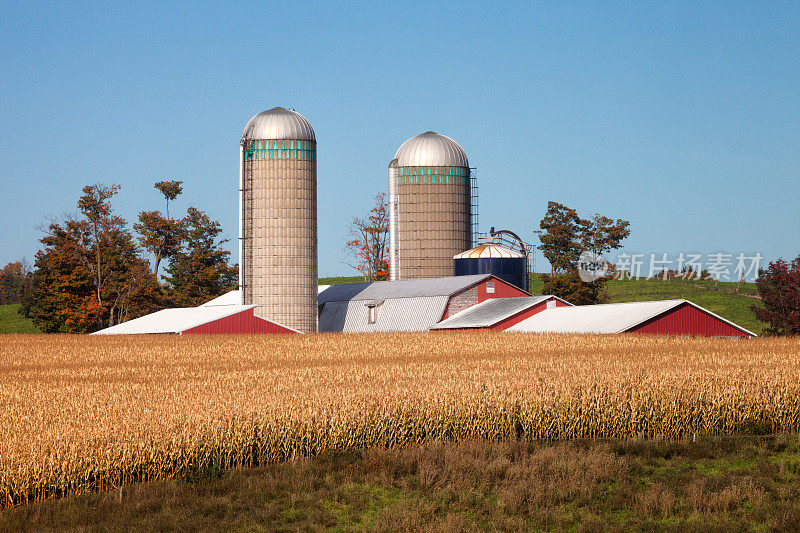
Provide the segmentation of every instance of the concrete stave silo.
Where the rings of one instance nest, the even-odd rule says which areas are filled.
[[[472,247],[470,169],[468,159],[463,149],[452,138],[430,131],[411,138],[401,145],[389,167],[389,243],[390,280],[453,276],[453,256]]]
[[[316,141],[313,129],[305,117],[294,111],[278,107],[256,114],[245,127],[240,144],[240,284],[242,304],[257,304],[256,314],[305,333],[317,331],[317,210]]]

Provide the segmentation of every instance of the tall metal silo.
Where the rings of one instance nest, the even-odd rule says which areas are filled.
[[[390,280],[453,276],[453,256],[472,246],[470,166],[464,150],[452,138],[430,131],[411,138],[401,145],[389,167],[389,244]]]
[[[277,107],[257,114],[246,124],[240,144],[240,229],[239,233],[240,283],[242,304],[257,304],[256,314],[305,333],[317,331],[317,166],[315,133],[306,118],[292,110]]]

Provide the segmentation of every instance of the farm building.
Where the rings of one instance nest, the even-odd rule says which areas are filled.
[[[561,307],[552,308],[536,314],[504,330],[510,332],[612,334],[625,332],[647,334],[710,336],[755,337],[755,334],[689,301],[681,300],[672,300]]]
[[[300,332],[254,314],[255,305],[240,305],[240,291],[233,291],[197,307],[166,309],[95,332],[94,335],[133,334],[235,334],[239,333],[254,334],[265,334],[269,333],[284,334],[300,333]]]
[[[432,326],[430,330],[468,330],[483,329],[499,331],[504,330],[536,314],[552,307],[568,306],[573,305],[553,295],[538,296],[490,299],[461,311]]]
[[[329,332],[426,331],[442,320],[467,308],[493,298],[530,297],[528,293],[489,274],[400,280],[333,285],[320,292],[318,297],[319,313],[319,332]]]

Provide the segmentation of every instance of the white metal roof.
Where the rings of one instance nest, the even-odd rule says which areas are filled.
[[[404,142],[396,152],[395,157],[399,166],[438,166],[469,167],[467,156],[461,146],[452,138],[430,131],[411,138]]]
[[[555,299],[564,303],[568,303],[553,295],[544,295],[540,296],[501,298],[490,299],[463,310],[434,325],[430,329],[486,328],[550,299]]]
[[[238,290],[233,290],[223,295],[213,299],[201,305],[201,307],[219,306],[236,305],[240,305],[241,301],[241,292]]]
[[[434,296],[430,297],[420,297],[387,299],[375,307],[375,324],[369,324],[369,309],[367,304],[374,305],[370,302],[362,300],[340,301],[329,301],[322,306],[319,316],[319,331],[353,333],[399,331],[426,331],[440,320],[449,300],[449,296]]]
[[[314,131],[309,122],[303,115],[292,110],[288,110],[280,107],[263,111],[250,119],[243,131],[242,140],[265,139],[283,139],[306,140],[315,141]]]
[[[318,294],[318,301],[321,306],[324,302],[334,301],[365,300],[378,301],[394,298],[407,298],[441,296],[449,296],[492,276],[488,274],[472,275],[443,277],[437,278],[424,278],[403,280],[340,284],[332,285]]]
[[[509,332],[564,333],[589,333],[608,334],[621,333],[682,304],[686,303],[752,336],[755,334],[687,300],[685,299],[669,300],[561,307],[547,309],[505,330]]]
[[[453,257],[453,259],[486,258],[523,258],[525,257],[521,252],[507,248],[497,244],[490,243],[488,244],[484,244],[458,254]]]
[[[197,326],[236,314],[257,307],[254,305],[213,305],[188,308],[166,309],[95,332],[94,335],[124,334],[177,334]]]

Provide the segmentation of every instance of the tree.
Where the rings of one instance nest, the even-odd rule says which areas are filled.
[[[172,256],[164,278],[171,286],[171,299],[178,306],[196,306],[236,288],[239,268],[227,265],[230,252],[221,247],[228,239],[216,240],[222,230],[219,223],[209,218],[206,213],[190,206],[182,222],[184,240],[177,252]]]
[[[571,270],[577,262],[582,250],[580,240],[583,220],[578,216],[576,211],[562,204],[550,201],[545,217],[540,221],[540,228],[546,232],[540,235],[541,244],[539,248],[551,264],[551,274],[559,274]]]
[[[599,256],[621,246],[621,241],[630,235],[629,222],[621,219],[614,220],[596,213],[591,219],[581,219],[575,210],[556,202],[550,201],[548,205],[547,213],[540,223],[540,228],[546,231],[540,237],[540,249],[551,264],[551,275],[541,275],[544,283],[543,292],[556,295],[578,305],[600,303],[608,299],[605,288],[607,279],[603,277],[589,282],[581,281],[578,269],[578,264],[582,252],[587,251]]]
[[[46,235],[40,240],[46,247],[37,253],[31,299],[25,303],[25,311],[43,331],[86,332],[114,325],[140,314],[147,308],[152,285],[148,262],[142,259],[124,220],[113,213],[109,200],[120,190],[118,185],[107,186],[98,184],[84,187],[78,205],[81,216],[69,218],[62,223],[52,222],[46,230]]]
[[[19,261],[11,262],[4,266],[0,271],[0,305],[21,303],[30,287],[31,278],[29,264],[24,259]]]
[[[370,210],[367,219],[355,217],[351,219],[349,226],[349,233],[350,239],[346,244],[345,250],[347,254],[355,263],[347,263],[361,272],[366,281],[384,280],[388,279],[388,209],[384,194],[377,194],[375,198],[375,206]]]
[[[580,237],[580,245],[582,249],[590,251],[597,255],[601,255],[621,246],[621,241],[630,235],[629,222],[621,219],[614,220],[596,213],[591,219],[585,220],[581,220]]]
[[[541,274],[543,283],[542,290],[542,294],[551,294],[559,297],[575,305],[587,305],[607,302],[609,297],[606,291],[606,280],[602,278],[588,283],[581,280],[576,268],[560,274],[554,275]]]
[[[770,263],[768,267],[755,281],[762,300],[763,307],[752,305],[751,309],[759,320],[767,322],[771,325],[763,331],[769,335],[800,335],[800,255],[790,263],[782,259]]]
[[[155,183],[154,187],[162,193],[165,199],[165,216],[159,211],[143,211],[139,213],[139,223],[133,225],[134,229],[139,235],[138,240],[140,245],[155,256],[153,273],[157,280],[159,267],[162,260],[172,257],[180,248],[183,230],[182,220],[173,220],[169,213],[169,202],[182,194],[182,181],[160,181]]]

